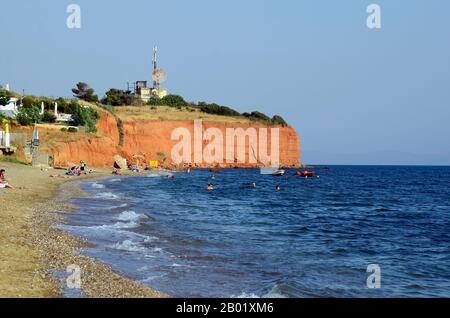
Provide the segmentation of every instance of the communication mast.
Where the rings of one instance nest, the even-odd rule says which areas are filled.
[[[157,46],[154,46],[153,49],[153,56],[152,60],[153,68],[153,73],[151,74],[155,74],[157,70]],[[153,75],[153,88],[155,89],[159,88],[159,82],[158,84],[156,80]]]
[[[157,52],[158,50],[156,46],[153,49],[153,57],[152,61],[153,67],[152,77],[153,81],[153,90],[155,95],[161,95],[161,94],[165,96],[168,93],[164,90],[160,88],[160,84],[164,82],[165,81],[167,76],[165,71],[162,68],[158,67]]]

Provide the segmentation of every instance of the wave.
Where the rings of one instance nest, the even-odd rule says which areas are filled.
[[[85,227],[86,228],[96,230],[105,230],[124,229],[128,229],[135,228],[139,226],[139,224],[133,221],[129,221],[131,222],[117,222],[113,224],[106,224],[97,226],[93,226]]]
[[[111,206],[103,207],[100,209],[107,210],[111,210],[124,208],[128,206],[127,202],[122,204],[116,206],[116,205]]]
[[[91,187],[97,189],[101,189],[105,188],[105,185],[98,183],[93,183],[92,182]]]
[[[147,175],[147,177],[151,178],[164,177],[173,177],[174,175],[173,173],[169,172],[160,172],[156,173],[152,173]]]
[[[147,249],[140,244],[140,243],[132,241],[133,240],[125,240],[109,246],[111,248],[124,251],[137,252],[141,252],[146,250]]]
[[[124,211],[115,219],[117,219],[121,221],[137,221],[145,219],[149,219],[148,218],[145,214],[139,214],[133,211]]]
[[[155,242],[159,240],[159,238],[155,236],[148,236],[144,239],[144,243],[148,243]]]
[[[99,192],[101,193],[97,193],[94,197],[96,199],[114,200],[116,200],[120,198],[118,195],[110,192]]]
[[[272,287],[272,288],[269,292],[260,296],[254,293],[249,293],[243,292],[240,294],[236,296],[237,295],[232,295],[231,298],[289,298],[285,295],[284,295],[280,289],[280,286],[277,284]]]

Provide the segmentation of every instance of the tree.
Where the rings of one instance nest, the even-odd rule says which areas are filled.
[[[86,130],[86,132],[95,132],[97,131],[96,124],[98,120],[99,118],[100,120],[100,114],[95,110],[91,108],[87,107],[81,107],[79,104],[74,110],[72,114],[72,125],[77,126],[85,126]]]
[[[83,82],[78,82],[80,83],[77,83],[75,88],[72,89],[73,94],[74,92],[74,97],[89,102],[98,102],[98,97],[99,96],[95,95],[94,89],[90,88],[89,85]]]
[[[105,97],[102,99],[102,103],[106,105],[117,106],[128,105],[126,106],[134,105],[138,105],[142,103],[142,101],[138,98],[132,95],[131,92],[113,88],[106,92]]]
[[[16,120],[22,125],[31,125],[37,123],[39,123],[41,120],[40,110],[38,106],[34,106],[26,108],[24,107],[20,108],[19,112],[16,116]]]
[[[8,104],[9,102],[9,97],[7,97],[5,91],[1,90],[0,91],[0,106],[4,106]]]

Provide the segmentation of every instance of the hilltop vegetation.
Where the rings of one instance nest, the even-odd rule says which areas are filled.
[[[241,113],[227,106],[204,102],[188,102],[180,95],[168,95],[162,98],[153,97],[146,103],[129,91],[112,88],[107,91],[100,101],[93,88],[83,82],[79,82],[72,90],[75,99],[28,96],[21,97],[17,93],[0,90],[0,104],[6,104],[10,97],[20,98],[23,106],[16,117],[18,123],[25,126],[37,123],[55,123],[57,119],[54,113],[54,104],[58,102],[58,112],[72,115],[72,121],[67,124],[74,126],[84,126],[87,132],[96,132],[96,124],[100,117],[98,108],[102,108],[110,112],[117,120],[118,126],[122,126],[122,120],[191,120],[200,119],[208,121],[250,123],[256,122],[268,125],[278,125],[287,126],[286,122],[281,116],[277,115],[270,117],[263,113],[256,111],[249,113]],[[44,114],[39,114],[42,102],[44,106]]]
[[[163,118],[165,113],[172,113],[168,116],[168,121],[175,116],[167,107],[172,107],[182,112],[190,112],[199,115],[199,113],[214,115],[232,117],[239,117],[231,119],[231,121],[260,122],[265,124],[286,126],[287,124],[281,116],[276,115],[271,118],[263,113],[256,111],[249,113],[241,113],[227,106],[220,105],[215,103],[200,102],[196,103],[192,102],[187,102],[181,95],[170,94],[162,98],[154,96],[145,104],[141,99],[130,92],[115,88],[111,88],[105,94],[104,98],[101,99],[101,106],[108,109],[112,112],[114,112],[111,107],[122,107],[119,112],[127,118],[134,117],[136,120],[136,113],[140,113],[138,118],[155,119],[153,113],[159,113]],[[77,94],[73,96],[88,102],[94,102],[98,99],[94,92],[87,84],[80,82],[72,91]],[[144,112],[148,110],[154,112],[150,113],[146,117]],[[132,112],[133,116],[126,116],[125,112]],[[150,110],[142,106],[151,106]],[[188,118],[192,118],[194,114],[190,114]],[[158,112],[156,107],[165,107],[158,110]],[[222,118],[218,121],[227,121]],[[138,107],[140,108],[131,108],[128,106]]]

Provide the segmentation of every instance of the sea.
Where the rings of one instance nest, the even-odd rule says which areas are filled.
[[[214,174],[207,170],[193,170],[189,172],[142,172],[131,177],[114,177],[93,181],[78,182],[88,196],[72,199],[77,211],[67,214],[67,223],[59,226],[70,233],[87,239],[91,244],[80,252],[110,265],[118,273],[174,297],[298,298],[305,297],[450,297],[450,167],[412,166],[328,166],[315,168],[316,176],[308,178],[294,176],[295,170],[287,170],[283,178],[262,174],[256,169],[227,169]],[[213,191],[207,191],[207,183],[215,185]]]

